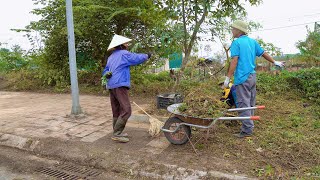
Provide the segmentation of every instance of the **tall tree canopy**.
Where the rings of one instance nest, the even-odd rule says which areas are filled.
[[[182,51],[185,54],[181,69],[183,70],[189,59],[193,47],[197,40],[197,34],[202,31],[208,30],[216,34],[227,31],[222,27],[227,17],[236,18],[239,13],[241,18],[246,14],[243,1],[253,5],[259,4],[261,0],[246,0],[244,1],[232,0],[138,0],[73,0],[74,21],[78,67],[82,68],[90,62],[97,67],[102,67],[105,63],[105,58],[107,54],[106,49],[112,37],[115,33],[124,35],[134,39],[133,44],[136,44],[135,48],[146,51],[153,51],[160,56],[164,57],[174,52]],[[65,4],[65,0],[34,0],[36,4],[40,4],[41,8],[33,9],[33,13],[41,16],[41,20],[31,23],[27,28],[28,31],[37,31],[42,36],[44,44],[43,55],[46,64],[51,68],[58,70],[68,77],[68,57],[67,34]]]
[[[224,31],[226,31],[227,27],[222,28],[221,24],[225,22],[225,17],[235,18],[239,14],[239,18],[244,16],[246,13],[244,6],[243,1],[233,0],[162,0],[162,4],[163,8],[167,9],[169,13],[170,18],[173,22],[173,24],[181,24],[182,31],[183,35],[182,44],[182,48],[181,48],[185,55],[182,65],[181,70],[183,71],[190,58],[190,55],[193,47],[197,40],[197,34],[202,31],[209,30],[212,32],[218,33]],[[245,0],[252,5],[258,5],[262,0]],[[205,26],[201,25],[205,24]]]
[[[166,23],[165,12],[156,4],[151,0],[73,0],[74,25],[75,29],[76,48],[80,69],[82,61],[91,61],[101,66],[105,64],[104,60],[106,55],[106,50],[114,33],[125,35],[135,40],[140,42],[140,48],[146,48],[152,46],[160,40],[160,36],[150,38],[150,32],[155,29],[162,29]],[[68,56],[67,33],[65,0],[34,0],[36,4],[40,4],[41,8],[35,9],[31,12],[42,17],[40,20],[32,23],[27,27],[27,30],[40,32],[45,45],[44,49],[44,53],[46,61],[52,67],[64,71],[68,74]]]

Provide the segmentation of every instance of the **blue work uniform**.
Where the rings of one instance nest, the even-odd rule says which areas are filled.
[[[263,55],[264,51],[260,46],[256,40],[250,38],[246,35],[243,35],[238,38],[234,40],[230,48],[231,52],[231,58],[238,57],[238,62],[234,74],[234,84],[236,87],[236,107],[240,108],[249,107],[254,107],[256,100],[256,73],[255,69],[256,65],[255,64],[256,56],[260,56]],[[252,134],[254,126],[253,120],[243,120],[242,123],[241,131],[248,134]],[[238,116],[245,117],[253,116],[255,114],[251,109],[246,111],[242,111]]]
[[[107,64],[103,72],[103,76],[109,72],[113,73],[112,74],[111,78],[109,78],[106,86],[110,93],[110,97],[111,105],[113,116],[113,125],[114,135],[117,136],[121,135],[122,131],[123,131],[128,120],[132,113],[128,90],[131,86],[130,81],[130,66],[136,65],[140,64],[144,62],[148,59],[148,54],[140,54],[132,53],[126,50],[114,50],[108,59]]]
[[[109,71],[112,72],[112,77],[108,80],[107,85],[107,89],[112,89],[120,87],[126,87],[130,88],[130,66],[132,66],[140,64],[144,62],[148,59],[148,55],[146,54],[142,54],[132,53],[126,50],[114,50],[112,54],[110,55],[108,59],[107,64],[104,70],[104,73]]]

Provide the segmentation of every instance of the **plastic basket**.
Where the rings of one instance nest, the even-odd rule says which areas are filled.
[[[170,93],[166,94],[161,94],[157,96],[157,108],[160,109],[165,109],[169,106],[173,104],[180,103],[184,102],[183,101],[183,98],[181,94],[173,93]]]

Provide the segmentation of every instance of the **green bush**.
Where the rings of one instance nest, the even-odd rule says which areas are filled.
[[[36,74],[36,72],[34,71],[30,71],[25,69],[21,69],[18,71],[11,71],[4,75],[5,79],[7,79],[8,83],[8,87],[6,88],[13,90],[31,90],[35,91],[43,89],[43,84],[40,79],[35,78]]]
[[[320,69],[314,68],[312,69],[302,70],[297,72],[295,75],[295,81],[299,83],[298,89],[303,95],[309,99],[318,103],[319,105],[320,103]]]
[[[45,91],[51,91],[53,90],[57,92],[65,92],[69,91],[69,82],[70,84],[69,76],[64,76],[70,69],[60,69],[54,68],[45,63],[44,62],[46,57],[42,54],[34,54],[30,54],[27,59],[29,59],[28,64],[18,69],[12,69],[6,73],[5,77],[9,83],[8,88],[12,90],[21,90],[40,91],[38,90]]]
[[[16,46],[12,49],[14,50],[10,50],[5,48],[0,48],[0,72],[9,72],[14,70],[18,70],[23,68],[28,65],[28,58],[24,56],[22,50],[19,46]]]
[[[290,72],[284,71],[279,75],[271,75],[266,73],[262,73],[258,75],[257,84],[257,90],[261,93],[271,94],[276,93],[296,92],[301,94],[305,98],[306,98],[320,105],[320,68],[313,68],[311,69],[306,69],[295,72]]]
[[[167,93],[171,91],[174,84],[174,81],[170,78],[169,74],[170,73],[165,71],[157,74],[146,74],[139,70],[132,70],[131,73],[131,93],[141,95],[141,94],[149,96],[153,96],[162,93]]]
[[[157,74],[144,74],[143,76],[147,79],[152,82],[155,81],[166,81],[168,82],[173,80],[171,79],[168,71],[164,71],[162,72],[161,72]]]

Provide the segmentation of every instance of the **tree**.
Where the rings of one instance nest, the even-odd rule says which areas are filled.
[[[302,41],[299,41],[296,45],[298,49],[299,49],[301,54],[301,58],[306,61],[312,63],[319,63],[320,61],[320,32],[315,32],[317,31],[312,32],[309,30],[308,29],[308,34],[306,40]]]
[[[245,10],[242,3],[237,0],[227,0],[229,1],[221,0],[163,0],[166,7],[170,13],[172,21],[174,21],[177,23],[182,23],[183,38],[182,49],[185,55],[182,64],[180,73],[178,74],[177,83],[179,83],[180,76],[189,61],[191,52],[193,47],[197,40],[197,34],[205,29],[201,26],[205,23],[209,24],[214,21],[219,22],[219,19],[223,18],[228,17],[236,12],[245,12]],[[249,3],[253,5],[259,4],[261,0],[250,0]],[[207,18],[210,17],[210,19]]]
[[[226,17],[220,18],[214,21],[213,20],[209,21],[211,25],[210,31],[212,36],[211,40],[214,41],[218,39],[222,45],[226,55],[228,61],[229,57],[229,54],[230,46],[227,42],[233,39],[232,34],[230,29],[229,32],[227,27],[231,27],[231,25],[233,21],[241,19],[245,21],[246,21],[247,16],[245,11],[235,11],[230,13],[230,17]],[[249,32],[253,30],[257,30],[257,29],[261,28],[261,24],[251,21],[248,22],[249,28]],[[214,19],[214,17],[211,18]]]
[[[5,72],[6,72],[19,69],[25,67],[28,63],[27,59],[24,55],[24,51],[22,49],[19,45],[14,45],[11,49],[1,48],[0,51],[0,71]]]
[[[275,56],[281,56],[283,54],[280,48],[275,46],[273,43],[268,43],[263,40],[264,39],[258,38],[257,37],[257,41],[262,48],[269,54],[274,57]],[[265,62],[267,62],[267,69],[270,70],[271,70],[271,63],[266,61],[262,61]]]
[[[278,47],[277,47],[272,43],[266,43],[263,39],[259,38],[257,40],[261,47],[272,56],[278,56],[282,55],[281,49]]]
[[[149,47],[153,47],[160,42],[160,34],[158,30],[153,36],[154,29],[163,29],[166,21],[164,10],[157,5],[153,3],[153,0],[138,0],[134,1],[130,0],[73,0],[74,23],[76,44],[77,60],[79,69],[88,68],[89,64],[96,72],[98,77],[100,74],[100,69],[106,64],[105,60],[108,55],[106,50],[112,38],[115,33],[124,35],[133,39],[133,45],[139,41],[139,49],[147,50]],[[65,0],[34,0],[36,4],[41,4],[41,8],[35,9],[31,12],[42,17],[40,20],[35,22],[31,22],[23,32],[39,32],[45,45],[41,54],[43,61],[42,66],[46,69],[51,69],[59,72],[59,77],[63,76],[67,82],[69,78],[68,61],[67,28],[66,23],[65,4]]]

